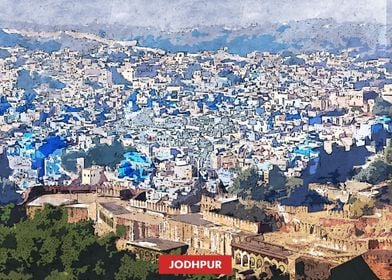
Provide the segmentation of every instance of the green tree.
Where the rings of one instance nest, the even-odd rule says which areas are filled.
[[[115,280],[125,280],[129,279],[140,280],[153,279],[157,279],[156,273],[157,269],[156,265],[140,261],[136,261],[129,256],[125,255],[121,260],[121,264],[118,271],[115,275]]]
[[[64,208],[47,206],[42,210],[38,212],[33,219],[23,220],[10,226],[0,225],[0,279],[43,279],[47,280],[78,279],[124,279],[129,280],[138,279],[142,280],[149,279],[165,279],[169,280],[184,279],[193,279],[184,276],[158,275],[157,265],[139,260],[136,260],[134,255],[127,251],[118,251],[116,247],[117,235],[110,234],[100,238],[95,235],[92,221],[82,221],[75,223],[67,224],[67,213]],[[4,214],[5,221],[8,215]],[[201,279],[214,279],[206,277]]]
[[[123,225],[117,225],[116,228],[116,232],[117,236],[122,237],[120,238],[124,238],[126,234],[126,227]]]
[[[83,221],[71,224],[67,223],[67,212],[62,208],[47,206],[43,210],[38,212],[33,219],[20,221],[11,227],[0,225],[0,279],[114,279],[121,265],[121,261],[124,256],[128,257],[132,262],[132,273],[125,279],[142,279],[154,271],[155,267],[148,267],[135,261],[131,253],[124,251],[117,251],[115,242],[117,237],[112,234],[99,239],[95,234],[92,221]]]
[[[234,179],[232,187],[228,190],[233,193],[240,193],[251,189],[257,186],[258,180],[260,179],[258,174],[257,169],[252,167],[241,171],[240,170],[236,178]]]
[[[0,223],[3,224],[8,224],[9,221],[11,217],[12,209],[16,206],[12,203],[10,203],[5,206],[1,208],[0,209]]]
[[[34,279],[32,275],[30,274],[22,273],[14,271],[10,271],[8,274],[2,273],[0,273],[0,279],[7,280],[27,280]]]
[[[373,162],[366,168],[360,171],[355,177],[358,180],[363,182],[367,182],[371,184],[377,184],[382,182],[386,180],[391,176],[392,170],[392,166],[380,159],[378,159]]]
[[[70,273],[64,272],[60,272],[56,270],[54,270],[44,279],[47,280],[64,280],[75,279],[74,276],[69,274]]]
[[[385,100],[381,98],[376,98],[374,107],[373,108],[373,114],[375,115],[384,116],[382,115],[392,116],[392,104]]]
[[[384,161],[388,164],[392,164],[392,146],[387,146],[384,150],[383,154],[384,156]]]

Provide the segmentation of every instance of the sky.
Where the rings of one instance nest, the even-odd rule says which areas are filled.
[[[223,25],[229,28],[241,28],[257,23],[281,23],[293,20],[302,20],[312,18],[332,18],[339,22],[349,21],[362,22],[377,22],[385,24],[387,20],[387,2],[391,0],[254,0],[130,0],[9,0],[0,0],[0,22],[23,22],[44,25],[68,25],[72,24],[87,25],[94,23],[105,25],[110,24],[119,24],[131,26],[152,27],[162,30],[173,31],[207,25]]]

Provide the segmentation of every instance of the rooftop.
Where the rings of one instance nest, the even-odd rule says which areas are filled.
[[[47,194],[40,196],[27,204],[29,206],[41,206],[45,204],[49,204],[55,206],[75,204],[90,204],[96,201],[97,199],[96,195],[94,194],[89,193],[69,194],[63,194],[60,193],[56,194]],[[100,199],[102,198],[97,198]]]
[[[203,219],[201,214],[199,213],[190,213],[188,214],[177,215],[172,218],[173,220],[190,224],[195,225],[208,225],[213,223]]]
[[[167,240],[158,238],[154,238],[150,237],[152,238],[147,238],[141,239],[134,241],[128,243],[134,246],[146,248],[151,249],[158,251],[166,251],[175,249],[183,247],[188,245],[184,243]]]
[[[100,205],[104,207],[104,208],[110,212],[115,215],[127,214],[131,212],[127,210],[127,209],[115,202],[100,202]]]
[[[247,236],[244,238],[237,238],[233,239],[232,244],[232,246],[250,251],[259,253],[264,254],[262,253],[278,258],[285,259],[292,254],[290,251],[281,246],[275,245],[265,242],[264,241],[262,236],[258,235],[259,236]]]
[[[43,195],[28,203],[27,205],[30,206],[42,206],[46,204],[49,204],[55,206],[68,205],[77,203],[77,200],[72,198],[69,198],[63,195],[62,196],[44,195]]]
[[[143,212],[137,211],[133,212],[129,212],[120,214],[119,217],[129,220],[141,222],[145,223],[158,225],[163,222],[163,218],[162,217],[157,215],[149,214]]]

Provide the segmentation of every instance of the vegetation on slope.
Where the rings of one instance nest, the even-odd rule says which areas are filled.
[[[117,250],[115,242],[118,237],[113,234],[100,238],[95,235],[92,221],[83,221],[76,223],[67,223],[66,211],[62,208],[47,206],[41,211],[37,213],[33,219],[24,219],[15,223],[11,213],[14,206],[9,206],[0,209],[0,279],[42,279],[51,280],[74,279],[113,279],[117,280],[150,279],[216,279],[212,276],[190,277],[169,275],[165,276],[157,274],[157,265],[136,259],[131,252]]]

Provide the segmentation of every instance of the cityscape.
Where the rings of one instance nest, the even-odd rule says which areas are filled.
[[[153,36],[172,12],[164,11],[154,30],[146,27],[135,29],[116,28],[98,19],[82,25],[78,16],[90,8],[82,3],[83,12],[72,12],[76,21],[66,22],[52,14],[53,2],[46,12],[32,12],[30,25],[17,20],[1,20],[0,39],[0,253],[0,279],[384,279],[392,279],[392,57],[389,23],[360,19],[361,7],[345,24],[339,13],[329,10],[331,18],[292,18],[263,25],[249,21],[243,31],[230,27],[214,29],[196,18],[182,19],[183,8],[167,6],[180,15],[172,25],[185,25],[181,31],[165,31]],[[230,256],[231,274],[177,275],[161,275],[160,257],[165,256]],[[217,15],[219,24],[226,24],[216,8],[190,1],[190,11]],[[138,3],[142,13],[150,13],[153,7]],[[42,22],[40,15],[55,22],[53,26]],[[12,17],[16,13],[13,9],[5,11]],[[385,2],[387,20],[390,13]],[[279,8],[267,1],[273,10]],[[257,4],[244,2],[244,7]]]

